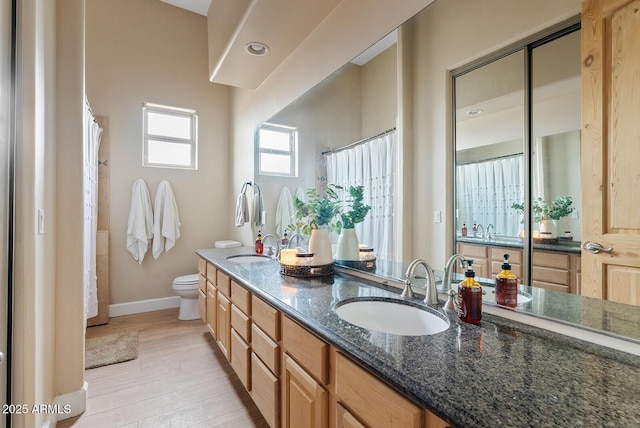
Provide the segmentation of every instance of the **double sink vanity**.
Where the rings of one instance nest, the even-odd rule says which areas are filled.
[[[311,279],[282,276],[276,259],[249,256],[251,248],[198,250],[201,314],[215,340],[270,426],[393,427],[567,427],[640,426],[640,357],[528,325],[485,312],[480,326],[459,322],[456,313],[442,310],[446,294],[440,294],[439,305],[427,306],[419,299],[408,303],[400,297],[401,281],[385,280],[337,268],[335,274]],[[401,266],[388,266],[389,279],[403,276]],[[522,294],[533,299],[556,301],[551,297],[522,290]],[[533,302],[527,299],[515,312],[526,312]]]

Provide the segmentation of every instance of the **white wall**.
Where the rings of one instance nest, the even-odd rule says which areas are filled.
[[[110,150],[108,165],[110,176],[110,304],[173,296],[172,281],[177,276],[197,272],[195,249],[213,247],[214,241],[229,238],[228,229],[233,225],[227,206],[230,200],[229,167],[229,88],[208,82],[207,25],[205,17],[156,0],[87,0],[87,94],[95,114],[109,118]],[[147,167],[141,165],[142,106],[144,102],[196,109],[199,115],[199,166],[198,171]],[[140,177],[146,181],[153,202],[159,182],[166,179],[171,185],[177,202],[181,224],[181,236],[174,248],[155,259],[147,252],[142,264],[136,262],[125,248],[126,230],[133,182]]]

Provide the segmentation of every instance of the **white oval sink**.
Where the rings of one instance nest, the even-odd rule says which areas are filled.
[[[273,259],[270,256],[257,254],[239,254],[237,255],[231,255],[226,257],[226,259],[234,262],[241,263],[246,263],[265,262]]]
[[[451,324],[445,317],[420,308],[399,302],[376,300],[355,300],[340,305],[335,308],[336,314],[345,321],[360,327],[370,330],[397,335],[412,336],[432,335],[447,330]]]

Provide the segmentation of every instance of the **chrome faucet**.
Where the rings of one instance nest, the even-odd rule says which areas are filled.
[[[484,238],[484,227],[479,223],[478,222],[476,226],[475,224],[474,237],[476,237]],[[479,228],[481,231],[478,237],[478,232]]]
[[[275,255],[276,259],[278,257],[280,250],[280,239],[276,236],[272,234],[267,234],[261,239],[264,245],[268,237],[269,238],[273,238],[276,243],[276,247],[277,249]],[[272,254],[267,254],[270,256],[275,256]]]
[[[486,238],[487,240],[491,240],[492,236],[491,237],[490,229],[495,229],[494,225],[493,224],[489,224],[486,228]]]
[[[403,299],[411,300],[415,299],[415,295],[411,287],[411,280],[414,276],[415,269],[419,265],[425,266],[426,272],[426,276],[427,282],[424,303],[432,305],[438,304],[438,298],[434,274],[431,268],[425,260],[421,259],[415,259],[409,266],[406,272],[405,287],[401,295]]]
[[[443,279],[444,291],[447,292],[451,289],[451,283],[454,270],[454,265],[456,261],[459,261],[462,269],[465,270],[467,261],[462,255],[458,254],[453,254],[448,260],[445,266],[444,271]]]
[[[287,246],[286,248],[290,248],[294,239],[303,240],[303,235],[297,232],[292,235],[291,236],[288,241]]]

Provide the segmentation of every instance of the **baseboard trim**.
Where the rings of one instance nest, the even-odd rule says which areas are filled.
[[[148,312],[178,307],[180,306],[180,296],[172,296],[163,298],[143,300],[118,304],[113,304],[109,306],[109,316],[114,317],[133,314]]]
[[[42,406],[42,408],[38,410],[41,413],[47,413],[47,417],[42,426],[44,428],[55,428],[58,421],[69,419],[80,415],[86,411],[87,405],[87,393],[88,383],[85,381],[82,388],[76,391],[61,395],[55,397],[53,406]]]

